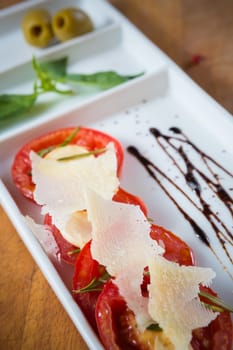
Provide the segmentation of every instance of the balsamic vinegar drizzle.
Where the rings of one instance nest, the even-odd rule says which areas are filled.
[[[143,166],[148,173],[166,194],[189,223],[197,236],[213,253],[220,263],[222,263],[216,252],[210,244],[209,237],[192,217],[184,209],[171,194],[165,184],[159,178],[165,179],[181,193],[208,221],[211,226],[229,261],[233,264],[233,259],[228,250],[226,243],[233,247],[233,235],[228,227],[214,211],[211,207],[209,202],[204,198],[201,185],[199,179],[202,179],[205,188],[206,185],[212,193],[220,200],[221,204],[228,212],[233,219],[233,200],[230,196],[225,188],[221,184],[217,170],[220,170],[233,179],[233,173],[231,173],[199,148],[177,127],[172,127],[168,130],[172,131],[172,135],[167,135],[162,133],[156,128],[150,128],[150,132],[162,151],[169,157],[173,164],[185,180],[186,183],[195,194],[199,201],[199,205],[194,202],[190,196],[172,179],[154,163],[149,159],[142,155],[136,147],[130,146],[127,148],[128,152],[134,156]],[[210,175],[207,175],[196,166],[190,159],[187,151],[183,148],[187,144],[192,150],[198,154]],[[177,156],[182,159],[185,165],[185,170],[183,170],[178,161]],[[233,275],[227,271],[231,278],[233,279]],[[216,170],[212,169],[214,164]],[[222,228],[220,230],[216,223]]]

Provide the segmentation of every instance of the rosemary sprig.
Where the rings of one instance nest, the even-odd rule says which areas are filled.
[[[91,280],[91,282],[84,287],[77,290],[73,290],[73,293],[78,294],[89,292],[101,291],[103,289],[100,287],[103,283],[107,282],[110,276],[106,271],[101,277],[97,279],[96,277]]]
[[[42,157],[42,158],[57,147],[58,146],[51,146],[44,148],[38,151],[37,154]]]
[[[148,222],[153,223],[154,221],[154,219],[150,217],[147,217]]]
[[[215,312],[219,312],[228,311],[232,313],[233,311],[233,307],[227,304],[218,297],[214,296],[211,294],[207,292],[203,291],[200,290],[198,294],[200,296],[198,297],[203,297],[212,303],[214,304],[209,304],[203,301],[201,301],[204,306],[210,309]],[[150,276],[150,272],[147,270],[146,270],[143,272],[144,276]]]
[[[80,129],[80,127],[77,127],[71,134],[66,137],[68,138],[64,138],[66,139],[59,145],[59,147],[63,147],[67,145],[72,141],[79,131]]]
[[[58,158],[57,161],[68,161],[76,159],[78,159],[86,157],[93,155],[102,153],[106,151],[106,148],[102,148],[100,149],[96,149],[88,152],[77,154],[70,156]]]
[[[65,139],[61,144],[57,145],[50,146],[42,149],[37,152],[38,155],[42,157],[43,157],[50,152],[56,148],[63,147],[64,147],[70,143],[74,138],[77,134],[80,129],[80,127],[78,127],[69,135]]]
[[[202,304],[207,304],[209,308],[211,308],[214,312],[216,308],[218,312],[229,311],[229,312],[233,312],[233,307],[227,304],[218,297],[212,295],[206,292],[202,291],[200,291],[199,294],[199,296],[201,296],[205,298],[215,304],[215,305],[204,303]]]
[[[70,255],[68,256],[74,255],[80,252],[81,249],[79,248],[77,248],[73,250],[68,252],[67,254]]]

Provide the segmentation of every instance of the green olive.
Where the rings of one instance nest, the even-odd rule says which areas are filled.
[[[67,8],[59,10],[53,17],[52,20],[52,25],[53,31],[58,40],[65,41],[78,36],[84,34],[93,30],[93,24],[90,18],[83,10],[76,8]]]
[[[48,11],[44,9],[34,9],[27,12],[24,16],[22,22],[22,28],[24,36],[27,42],[31,45],[38,47],[43,48],[49,45],[54,36],[52,31],[51,22],[51,17]]]

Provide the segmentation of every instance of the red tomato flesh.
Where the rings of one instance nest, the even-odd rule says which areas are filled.
[[[159,242],[163,242],[165,250],[164,256],[167,260],[179,263],[180,265],[184,265],[188,266],[190,265],[194,265],[195,261],[194,260],[194,255],[190,247],[181,239],[177,236],[171,232],[162,227],[152,224],[151,227],[151,232],[150,234],[152,239],[156,240],[159,244]]]
[[[94,279],[98,279],[104,275],[106,269],[102,266],[95,260],[92,257],[90,248],[91,242],[89,241],[82,249],[78,256],[76,260],[72,286],[73,286],[73,290],[77,291],[85,287],[91,283]],[[96,306],[96,302],[98,297],[100,293],[99,291],[89,291],[91,292],[79,293],[73,293],[74,298],[80,307],[90,323],[95,330],[96,330],[95,310]]]
[[[142,200],[142,199],[128,192],[127,192],[121,188],[120,187],[115,195],[114,194],[113,201],[125,203],[134,205],[138,205],[141,209],[145,216],[149,215],[148,214],[148,210],[145,204]]]

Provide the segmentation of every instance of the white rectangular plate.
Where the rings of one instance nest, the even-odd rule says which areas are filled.
[[[79,63],[80,70],[87,71],[91,68],[99,70],[103,64],[127,74],[139,70],[147,72],[143,77],[105,92],[83,99],[60,101],[51,108],[40,113],[31,121],[2,132],[0,136],[0,158],[1,170],[0,196],[1,202],[20,235],[87,343],[90,349],[101,349],[101,345],[81,314],[68,289],[67,274],[51,263],[34,237],[29,231],[24,222],[23,215],[29,215],[39,221],[40,215],[38,208],[19,194],[11,180],[10,169],[15,153],[25,142],[49,131],[68,126],[83,125],[107,132],[118,139],[125,149],[125,160],[121,182],[123,188],[141,197],[149,207],[149,215],[156,223],[165,227],[184,239],[193,249],[198,265],[212,267],[217,275],[212,286],[228,304],[232,301],[232,264],[229,257],[232,253],[232,241],[228,232],[232,232],[232,213],[195,171],[202,188],[201,195],[215,216],[214,225],[218,227],[226,243],[224,251],[210,222],[197,207],[201,207],[200,200],[193,190],[185,183],[184,177],[174,164],[174,159],[185,173],[186,166],[180,155],[170,145],[167,149],[175,159],[169,158],[149,130],[153,127],[168,135],[175,136],[169,129],[173,127],[180,128],[190,141],[203,152],[198,154],[190,144],[176,141],[172,141],[175,146],[181,146],[193,164],[214,182],[219,181],[232,199],[232,177],[208,160],[209,169],[203,159],[204,153],[213,159],[229,172],[233,171],[232,152],[233,118],[186,76],[183,72],[140,33],[124,18],[103,1],[96,1],[103,6],[117,24],[100,34],[101,52],[96,48],[92,50],[92,39],[88,38],[81,43],[74,43],[68,51],[72,58],[71,70]],[[126,149],[132,144],[163,173],[156,170],[154,174],[158,181],[149,176],[145,169]],[[18,92],[31,81],[28,61],[18,67]],[[198,238],[190,224],[185,218],[178,206],[199,225],[210,241],[211,249]],[[12,88],[13,76],[9,70],[2,74],[9,83],[9,92]],[[183,193],[171,184],[164,174],[177,184]],[[75,53],[78,46],[81,57],[80,62]],[[225,228],[218,223],[217,218],[224,223]],[[144,54],[139,58],[137,54],[138,50]],[[52,53],[57,57],[64,52]],[[25,72],[28,72],[28,78],[24,80]],[[116,40],[110,45],[112,36]],[[219,179],[213,178],[216,173]],[[163,145],[165,140],[160,138]],[[84,53],[88,53],[87,60]],[[191,198],[192,203],[185,195]]]
[[[99,10],[101,9],[104,17],[111,18],[110,24],[104,27],[101,31],[97,31],[60,45],[56,46],[52,50],[48,49],[42,50],[38,53],[34,54],[37,58],[45,61],[68,57],[68,71],[71,73],[90,73],[113,70],[123,75],[131,75],[144,72],[147,74],[156,71],[165,65],[165,56],[157,49],[148,43],[146,39],[130,25],[122,26],[122,17],[106,3],[101,0],[96,0],[95,5]],[[55,118],[60,114],[74,109],[86,102],[92,100],[96,100],[101,93],[106,93],[97,89],[83,88],[79,86],[70,86],[75,91],[72,96],[63,96],[53,93],[49,93],[39,97],[35,105],[30,112],[25,113],[22,120],[4,129],[0,129],[0,140],[6,139],[22,131],[33,128]],[[29,94],[33,92],[33,84],[35,80],[35,73],[32,68],[32,52],[29,57],[22,59],[20,64],[12,64],[11,68],[3,70],[0,74],[0,94],[8,93],[12,94],[16,93]],[[137,32],[137,44],[135,44],[134,37]],[[7,58],[1,60],[7,63]],[[50,7],[53,2],[49,1]],[[18,17],[22,15],[17,13]],[[141,53],[139,57],[138,52]]]

